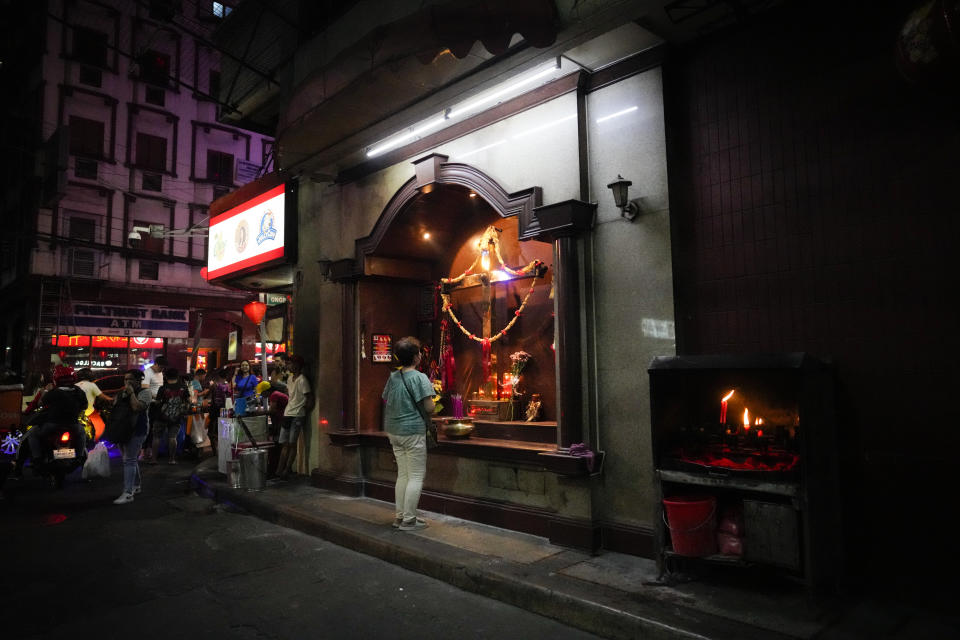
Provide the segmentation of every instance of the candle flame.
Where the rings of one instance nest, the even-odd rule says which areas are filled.
[[[729,400],[734,394],[735,390],[730,390],[728,394],[722,398],[722,402],[725,402]]]
[[[749,430],[750,425],[749,414],[748,409],[744,408],[743,420],[744,428]]]
[[[491,265],[489,255],[489,251],[485,249],[481,253],[481,266],[484,271],[489,271]]]

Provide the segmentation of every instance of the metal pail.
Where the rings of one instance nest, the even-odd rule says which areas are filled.
[[[243,450],[240,454],[240,477],[241,487],[251,491],[259,491],[264,489],[266,485],[267,469],[267,449],[256,448]]]
[[[226,462],[227,475],[229,484],[233,488],[241,488],[240,467],[240,460],[236,459],[228,459]]]

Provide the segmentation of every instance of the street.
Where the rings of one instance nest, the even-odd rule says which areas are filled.
[[[121,477],[118,458],[112,459],[112,478],[82,482],[79,471],[69,477],[64,491],[50,489],[28,471],[24,480],[7,487],[0,509],[5,550],[3,612],[5,637],[21,638],[112,637],[128,633],[140,638],[198,637],[283,638],[586,638],[595,637],[511,606],[461,591],[443,583],[296,531],[273,525],[189,492],[188,479],[194,464],[143,466],[143,491],[132,504],[117,506],[111,502],[120,493]]]

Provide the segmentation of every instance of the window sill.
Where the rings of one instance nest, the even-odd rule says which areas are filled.
[[[431,451],[431,455],[452,455],[461,457],[517,464],[531,465],[556,474],[566,476],[586,476],[590,475],[585,458],[571,455],[559,451],[557,445],[539,442],[472,437],[464,438],[448,438],[441,433],[439,437],[439,446]],[[348,432],[330,430],[328,434],[331,444],[347,448],[364,447],[391,448],[386,432]],[[595,468],[600,470],[602,461],[602,453],[597,453]]]

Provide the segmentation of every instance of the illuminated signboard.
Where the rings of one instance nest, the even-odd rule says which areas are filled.
[[[285,252],[286,228],[286,185],[279,185],[237,206],[211,218],[209,229],[207,275],[208,281],[247,271],[255,267],[282,261],[290,256]]]
[[[91,346],[91,340],[93,348],[117,348],[124,349],[128,347],[128,337],[105,336],[69,335],[61,334],[51,338],[51,345],[62,347],[80,347]],[[163,338],[135,337],[130,339],[129,348],[163,349]]]
[[[91,334],[105,336],[127,336],[183,338],[188,337],[189,323],[189,310],[163,307],[141,306],[98,303],[74,303],[72,317],[67,318],[64,324],[75,327],[78,334]]]

